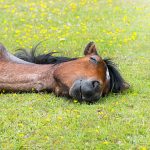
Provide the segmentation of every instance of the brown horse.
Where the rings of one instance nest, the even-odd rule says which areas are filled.
[[[92,102],[97,101],[101,97],[106,95],[110,92],[116,92],[114,93],[120,92],[128,88],[129,88],[129,84],[126,83],[116,68],[115,64],[109,59],[103,59],[98,55],[95,44],[91,42],[85,47],[84,54],[85,56],[81,58],[76,58],[56,57],[52,56],[52,53],[35,57],[34,54],[36,48],[30,53],[26,52],[24,49],[22,53],[17,54],[17,57],[14,56],[7,52],[4,46],[0,44],[0,90],[8,92],[32,92],[33,90],[38,92],[43,91],[50,91],[54,92],[57,96],[69,96],[79,100],[79,101],[83,101]],[[44,63],[46,65],[40,65]],[[22,58],[20,59],[16,57]],[[41,64],[34,64],[39,63]]]

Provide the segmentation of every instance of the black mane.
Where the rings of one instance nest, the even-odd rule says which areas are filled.
[[[22,48],[16,49],[19,51],[14,55],[17,57],[25,61],[37,64],[59,64],[65,62],[71,61],[76,59],[78,58],[71,58],[58,56],[54,56],[52,55],[58,52],[51,52],[47,54],[45,54],[37,55],[37,49],[40,44],[39,42],[36,46],[35,46],[30,50],[29,50]]]
[[[112,61],[110,58],[105,58],[103,59],[107,66],[109,72],[110,78],[110,91],[114,92],[112,93],[116,93],[120,92],[125,89],[129,88],[129,84],[125,82],[125,81],[118,70],[118,69],[115,63],[113,62]]]

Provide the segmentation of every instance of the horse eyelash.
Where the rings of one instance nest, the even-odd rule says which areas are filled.
[[[98,64],[98,62],[95,58],[91,57],[90,56],[90,61],[95,64]]]

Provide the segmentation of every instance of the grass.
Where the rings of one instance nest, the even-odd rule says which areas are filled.
[[[124,1],[116,0],[68,0],[49,1],[23,0],[0,0],[0,42],[4,44],[13,54],[17,48],[22,47],[30,48],[40,41],[45,40],[39,50],[45,53],[49,50],[62,52],[61,54],[69,57],[82,56],[84,47],[89,41],[95,41],[102,57],[112,57],[117,64],[119,64],[119,68],[125,78],[131,85],[130,90],[118,95],[111,94],[92,105],[80,104],[75,101],[71,103],[68,99],[57,97],[53,94],[32,93],[26,94],[0,94],[0,149],[8,150],[13,149],[17,150],[22,149],[100,149],[108,150],[113,149],[127,149],[146,150],[150,149],[150,81],[150,50],[149,46],[150,40],[150,0],[128,0]]]

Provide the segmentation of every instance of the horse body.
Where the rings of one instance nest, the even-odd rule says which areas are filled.
[[[51,64],[39,65],[41,64],[35,64],[32,61],[28,62],[20,59],[8,53],[4,47],[0,44],[0,90],[11,92],[22,92],[26,91],[29,92],[36,91],[38,92],[46,90],[47,91],[53,91],[57,95],[74,97],[75,98],[82,101],[83,100],[90,102],[96,101],[102,96],[106,95],[111,91],[115,92],[119,92],[129,87],[116,69],[111,62],[107,60],[103,60],[98,54],[94,43],[90,42],[86,47],[84,51],[85,57],[79,58],[57,58],[56,60],[50,55],[42,55],[43,62],[47,62],[48,59]],[[55,61],[60,63],[54,63]]]
[[[1,90],[17,92],[22,91],[30,91],[34,90],[40,92],[38,91],[47,90],[52,90],[53,82],[54,81],[53,76],[53,69],[52,65],[43,65],[45,66],[37,65],[22,64],[18,64],[11,62],[5,61],[1,61],[0,64],[0,88]]]

